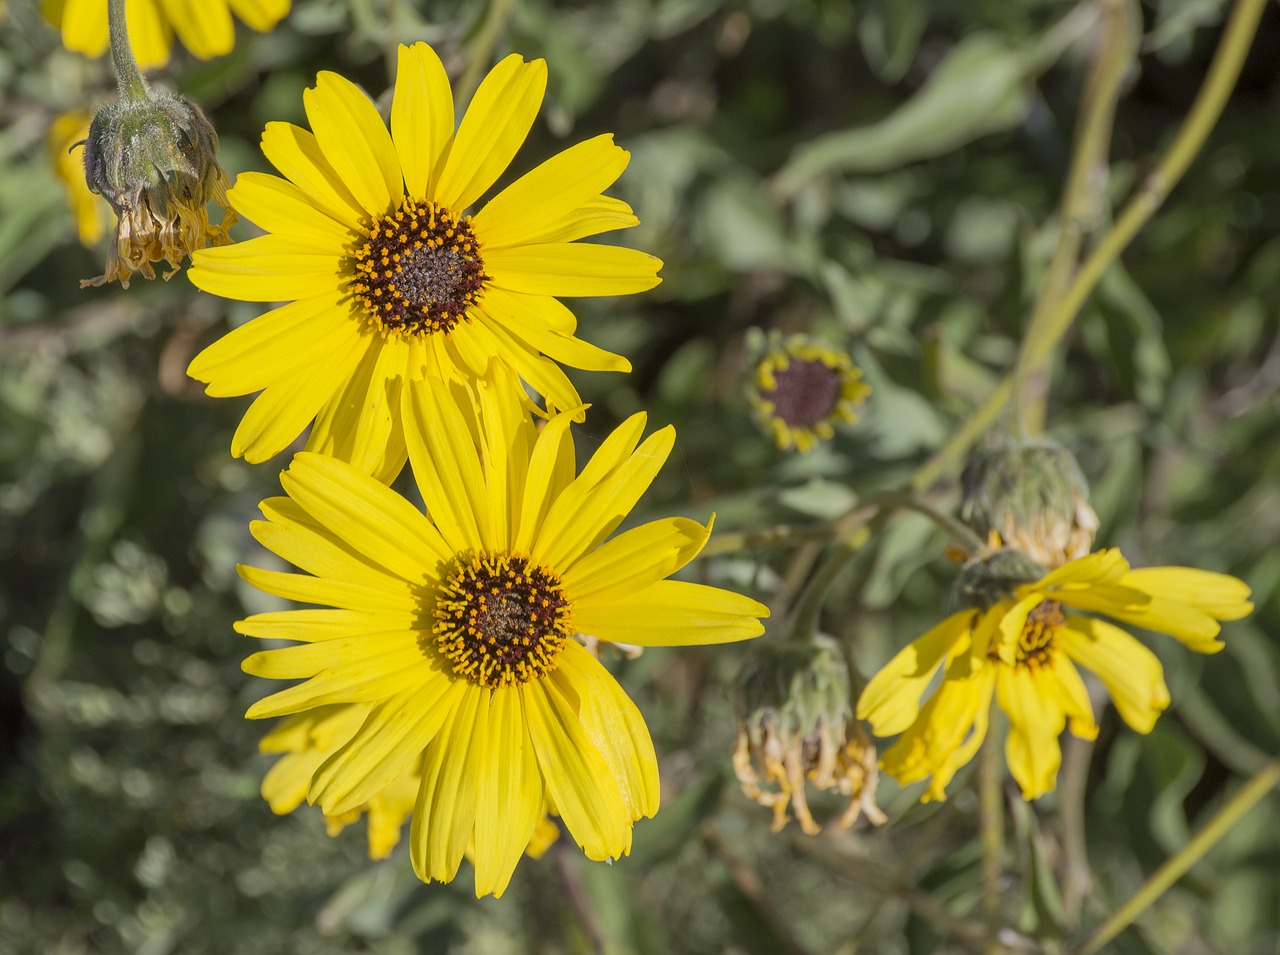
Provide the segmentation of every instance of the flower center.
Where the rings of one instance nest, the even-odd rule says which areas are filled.
[[[1015,665],[1033,670],[1053,666],[1056,633],[1067,621],[1060,602],[1046,599],[1032,609],[1028,614],[1017,644]]]
[[[549,673],[571,632],[569,621],[570,604],[556,575],[523,556],[489,553],[460,558],[456,567],[444,582],[436,598],[434,633],[438,649],[451,663],[455,674],[489,688],[524,684]]]
[[[775,416],[791,427],[810,428],[826,420],[836,408],[841,389],[841,376],[839,371],[818,360],[793,360],[785,368],[774,370],[775,387],[762,392],[763,397],[773,403]]]
[[[467,318],[467,309],[479,301],[487,277],[469,216],[454,219],[448,210],[431,203],[408,198],[396,212],[376,219],[370,228],[367,243],[354,254],[355,276],[349,287],[383,331],[398,334],[426,334],[449,331]]]

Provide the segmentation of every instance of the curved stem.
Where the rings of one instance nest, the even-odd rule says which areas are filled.
[[[135,102],[145,99],[148,94],[148,86],[136,62],[129,39],[125,7],[125,0],[109,0],[108,5],[110,44],[113,64],[117,80],[119,97],[126,102]]]

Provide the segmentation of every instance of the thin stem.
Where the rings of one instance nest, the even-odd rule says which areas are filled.
[[[455,95],[459,103],[467,102],[479,86],[482,71],[486,69],[490,62],[498,40],[511,14],[515,0],[492,0],[473,47],[468,56],[467,66],[455,87]]]
[[[916,495],[897,491],[885,491],[873,493],[862,499],[863,506],[875,506],[883,510],[892,509],[905,509],[912,510],[928,518],[945,531],[971,554],[981,551],[985,545],[984,541],[969,527],[956,518],[937,509]]]
[[[1096,929],[1076,951],[1076,955],[1094,955],[1131,924],[1220,840],[1248,810],[1280,783],[1280,759],[1273,759],[1248,781],[1183,848],[1151,875],[1141,888]]]
[[[1267,0],[1238,0],[1202,89],[1168,153],[1090,256],[1036,334],[1024,339],[1018,367],[993,390],[949,442],[919,468],[908,483],[911,490],[925,490],[960,461],[967,450],[998,418],[1013,391],[1012,381],[1039,373],[1064,336],[1082,305],[1103,275],[1145,223],[1153,216],[1201,147],[1218,118],[1237,79]]]
[[[986,955],[999,955],[1005,950],[1000,941],[1001,921],[1001,884],[1003,877],[1004,839],[1003,784],[1000,759],[994,738],[990,734],[981,745],[979,772],[979,815],[982,851],[983,914],[986,931]]]
[[[125,7],[125,0],[108,0],[110,45],[120,98],[127,102],[136,102],[146,99],[148,95],[148,86],[138,66],[132,50],[129,38]]]
[[[1068,735],[1063,746],[1063,766],[1059,797],[1059,818],[1061,831],[1063,858],[1062,892],[1065,923],[1068,931],[1074,932],[1079,926],[1084,899],[1092,889],[1093,877],[1087,854],[1084,808],[1090,759],[1094,746],[1094,742]]]
[[[596,919],[593,907],[584,890],[576,867],[577,859],[563,838],[558,841],[554,851],[554,863],[566,898],[593,952],[602,955],[608,950],[607,940]]]
[[[708,823],[702,830],[702,840],[709,852],[721,861],[735,886],[753,906],[760,917],[768,926],[787,955],[809,955],[808,951],[796,936],[779,909],[772,900],[758,872],[734,854],[716,828]]]
[[[1105,188],[1112,131],[1123,80],[1135,56],[1140,35],[1140,17],[1133,0],[1095,0],[1100,10],[1100,42],[1087,79],[1074,142],[1074,147],[1060,209],[1061,232],[1041,283],[1027,328],[1028,336],[1035,334],[1061,298],[1075,270],[1089,223],[1097,216],[1101,195]],[[1048,391],[1046,374],[1031,375],[1024,367],[1013,388],[1018,433],[1023,436],[1040,434],[1043,426]]]
[[[805,639],[816,632],[821,608],[830,589],[872,534],[868,528],[862,527],[859,532],[842,540],[839,546],[820,566],[796,602],[790,634],[800,639]],[[882,520],[882,514],[877,517],[877,524]]]

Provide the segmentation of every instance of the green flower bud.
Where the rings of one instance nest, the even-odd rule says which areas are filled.
[[[816,637],[810,641],[757,646],[752,660],[740,675],[734,690],[740,730],[732,761],[745,795],[774,811],[772,829],[777,832],[788,823],[788,805],[805,833],[817,834],[821,827],[814,821],[805,792],[806,779],[818,790],[837,792],[851,800],[838,825],[848,827],[863,813],[876,825],[886,820],[874,800],[878,772],[875,749],[861,725],[853,719],[847,665],[837,645],[828,638]]]
[[[1087,485],[1073,454],[1055,442],[1041,440],[1004,443],[974,452],[966,466],[961,481],[964,495],[959,517],[985,539],[999,538],[996,544],[1015,548],[1050,570],[1090,552],[1099,521],[1089,504]]]
[[[199,108],[176,94],[146,88],[145,95],[120,100],[101,109],[92,122],[85,148],[85,179],[90,190],[104,197],[118,213],[117,229],[110,246],[105,274],[82,282],[82,286],[99,286],[118,279],[126,289],[134,271],[149,279],[156,277],[151,263],[164,260],[173,268],[163,276],[167,280],[177,273],[183,259],[196,249],[231,242],[226,230],[236,219],[225,198],[229,180],[217,162],[218,138],[211,124]],[[209,224],[206,206],[212,200],[226,210],[221,224],[215,227]]]
[[[964,565],[953,587],[951,598],[954,609],[976,608],[984,610],[1002,601],[1011,599],[1019,585],[1040,580],[1047,570],[1019,550],[1011,548],[1001,548],[978,556]]]

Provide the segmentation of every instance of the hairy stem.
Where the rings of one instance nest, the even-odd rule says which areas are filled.
[[[138,66],[132,50],[129,38],[125,7],[125,0],[109,0],[108,5],[109,28],[112,59],[117,80],[119,97],[126,102],[135,102],[143,100],[148,96],[148,86]]]

